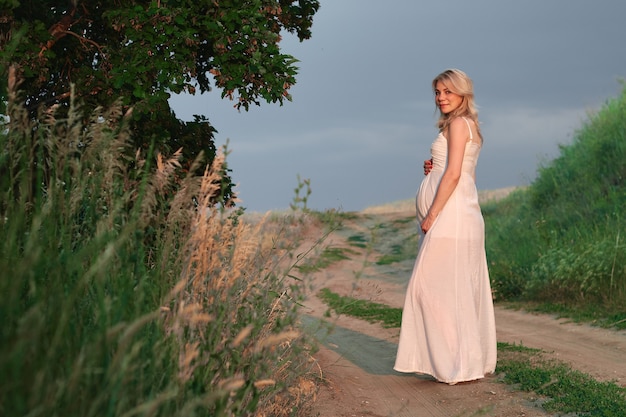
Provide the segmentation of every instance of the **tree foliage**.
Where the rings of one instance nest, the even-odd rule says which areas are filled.
[[[99,104],[111,103],[122,94],[128,102],[159,100],[167,97],[170,92],[195,92],[196,84],[202,93],[211,90],[211,74],[223,97],[237,99],[236,107],[246,107],[262,98],[270,102],[282,102],[295,82],[295,59],[280,52],[279,44],[282,29],[296,33],[301,40],[309,38],[313,15],[320,5],[317,0],[220,0],[164,0],[158,1],[136,0],[115,1],[103,0],[69,0],[65,1],[35,0],[2,0],[1,63],[16,63],[31,87],[27,101],[31,105],[63,99],[69,94],[69,83],[76,82],[81,95]]]
[[[146,147],[153,142],[176,149],[181,145],[189,161],[202,149],[211,159],[215,152],[213,137],[215,130],[204,117],[197,117],[194,122],[184,123],[177,119],[169,106],[168,99],[172,93],[205,93],[216,87],[221,90],[221,97],[233,100],[235,108],[248,110],[251,104],[259,105],[263,101],[282,104],[285,99],[290,100],[289,89],[294,84],[297,71],[295,58],[280,51],[281,34],[288,32],[295,34],[301,41],[311,37],[312,18],[320,6],[317,0],[43,0],[0,0],[0,67],[3,83],[9,66],[16,67],[24,89],[25,104],[35,115],[40,105],[67,104],[71,84],[75,85],[76,93],[87,108],[109,105],[121,97],[125,106],[133,106],[136,144]],[[6,101],[4,85],[0,85],[2,102]]]

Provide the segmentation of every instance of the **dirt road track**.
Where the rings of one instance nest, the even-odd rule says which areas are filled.
[[[498,308],[496,313],[498,341],[522,344],[529,347],[539,348],[570,364],[573,368],[589,374],[599,380],[616,382],[622,386],[626,386],[626,332],[603,329],[586,325],[575,324],[565,319],[557,320],[551,316],[530,314],[506,309]]]
[[[482,380],[450,386],[436,382],[428,377],[398,373],[393,370],[399,329],[385,329],[380,325],[345,316],[326,317],[327,308],[315,295],[316,291],[325,287],[337,293],[384,303],[396,307],[401,307],[405,288],[412,262],[394,265],[393,270],[381,268],[354,255],[351,259],[334,264],[313,276],[310,293],[305,304],[303,322],[318,335],[321,350],[315,354],[323,384],[311,416],[330,417],[351,417],[356,416],[385,417],[466,417],[475,416],[530,417],[550,415],[541,408],[540,401],[531,394],[513,391],[510,387],[497,381],[497,376],[489,376]],[[496,307],[496,316],[498,341],[518,344],[539,349],[600,380],[612,380],[626,387],[626,333],[575,324],[546,315],[538,315]],[[347,231],[332,234],[326,244],[338,247],[347,245],[347,236],[371,228],[374,223],[387,222],[407,214],[395,214],[388,216],[370,216],[370,224],[364,224],[362,220],[346,226]]]
[[[510,387],[497,382],[497,375],[478,381],[450,386],[436,382],[427,377],[401,374],[392,370],[397,344],[397,329],[383,329],[379,326],[344,317],[336,318],[332,324],[320,328],[318,319],[308,317],[309,326],[316,326],[319,338],[323,343],[321,349],[316,355],[325,384],[316,403],[315,414],[322,417],[383,416],[414,417],[492,416],[513,417],[548,416],[532,394],[512,391]],[[560,321],[548,316],[496,308],[499,341],[522,344],[529,347],[539,348],[579,370],[588,373],[598,379],[617,381],[622,386],[626,385],[626,334]]]

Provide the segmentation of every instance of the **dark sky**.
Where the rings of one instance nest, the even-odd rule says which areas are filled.
[[[460,68],[473,78],[485,143],[476,175],[479,190],[529,184],[535,176],[537,166],[558,155],[558,144],[570,143],[575,132],[592,112],[599,110],[605,101],[620,94],[626,73],[626,0],[536,0],[518,1],[486,0],[419,0],[323,0],[314,21],[312,39],[301,43],[288,34],[283,41],[283,50],[300,60],[298,82],[292,89],[293,101],[284,105],[266,104],[238,114],[229,101],[220,99],[218,90],[202,96],[178,96],[171,101],[178,116],[189,121],[194,113],[206,115],[218,131],[217,144],[229,143],[229,162],[244,207],[253,212],[287,208],[293,198],[298,176],[311,179],[312,194],[307,205],[315,209],[360,210],[369,206],[413,198],[422,178],[422,164],[437,133],[435,128],[436,114],[430,85],[433,77],[447,68]]]

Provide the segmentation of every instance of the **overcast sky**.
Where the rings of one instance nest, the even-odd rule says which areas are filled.
[[[534,0],[516,1],[494,0],[388,0],[323,0],[314,20],[312,38],[300,44],[295,36],[285,36],[282,50],[300,60],[296,85],[292,89],[293,101],[284,105],[266,104],[239,112],[215,90],[202,96],[177,96],[170,101],[178,117],[190,121],[193,114],[205,115],[218,131],[216,142],[219,147],[229,139],[229,163],[242,203],[249,212],[288,208],[294,196],[298,176],[312,180],[308,208],[353,211],[380,204],[413,198],[422,178],[422,164],[436,135],[436,113],[430,84],[435,75],[448,68],[461,68],[473,79],[483,135],[485,140],[477,172],[478,189],[489,189],[528,184],[534,179],[538,165],[558,155],[558,144],[568,144],[589,113],[599,110],[605,101],[619,95],[626,72],[626,0]]]

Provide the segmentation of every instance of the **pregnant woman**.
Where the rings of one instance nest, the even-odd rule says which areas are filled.
[[[405,298],[398,350],[394,370],[401,372],[427,374],[439,381],[453,385],[460,382],[475,380],[494,372],[496,364],[496,332],[492,298],[484,244],[484,223],[478,200],[475,178],[475,169],[483,142],[475,107],[472,81],[463,71],[451,68],[438,75],[432,82],[436,105],[441,113],[438,122],[439,134],[431,146],[432,168],[421,183],[416,199],[417,219],[422,233],[417,257]]]

